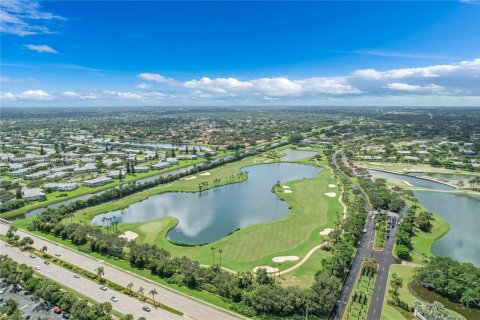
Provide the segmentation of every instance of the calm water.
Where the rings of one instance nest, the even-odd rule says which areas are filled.
[[[316,152],[310,151],[295,150],[295,149],[288,148],[281,151],[286,154],[285,156],[280,159],[283,161],[295,161],[303,158],[315,156]]]
[[[278,181],[284,182],[316,176],[322,169],[316,167],[292,163],[277,163],[257,165],[244,168],[241,171],[248,171],[248,179],[240,183],[227,185],[201,192],[189,193],[170,192],[152,196],[145,200],[131,205],[123,210],[114,211],[97,216],[91,222],[102,226],[102,218],[115,216],[118,221],[128,223],[150,221],[162,217],[175,217],[178,221],[177,226],[168,232],[167,236],[170,240],[199,244],[211,242],[219,239],[238,228],[243,228],[250,225],[279,219],[288,213],[288,206],[286,202],[280,200],[271,190],[272,186]]]
[[[434,243],[431,250],[433,254],[437,256],[448,257],[463,262],[470,262],[477,266],[480,266],[480,236],[478,235],[480,223],[480,201],[473,199],[457,195],[439,192],[415,191],[414,195],[427,209],[435,213],[446,220],[450,225],[450,229],[448,233]],[[391,179],[400,179],[410,182],[413,186],[417,187],[441,190],[452,190],[452,187],[439,183],[408,176],[383,172],[374,170],[368,170],[375,177]]]
[[[397,174],[374,170],[368,170],[371,175],[376,178],[392,179],[403,180],[408,182],[414,186],[419,188],[423,188],[439,190],[452,190],[456,188],[450,186],[440,183],[424,179],[413,177],[406,175]]]

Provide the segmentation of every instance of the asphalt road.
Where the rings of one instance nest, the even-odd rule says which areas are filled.
[[[131,314],[136,318],[143,316],[148,319],[156,319],[175,320],[182,319],[181,317],[168,312],[162,309],[156,309],[151,306],[151,311],[147,312],[141,309],[145,304],[138,300],[128,296],[111,290],[103,291],[99,289],[99,285],[91,280],[83,277],[78,279],[74,277],[74,273],[64,268],[53,264],[45,265],[44,260],[38,257],[34,258],[29,258],[30,252],[22,252],[18,247],[5,247],[6,242],[0,241],[1,254],[6,254],[14,260],[32,267],[38,266],[41,270],[35,271],[67,287],[71,288],[77,292],[97,302],[110,302],[112,305],[113,309],[123,314]],[[118,298],[118,302],[113,302],[109,301],[112,294]]]
[[[183,294],[173,291],[142,277],[119,268],[114,267],[109,264],[55,243],[44,239],[32,234],[20,230],[16,233],[22,237],[29,236],[34,240],[34,247],[39,249],[46,245],[48,249],[48,254],[52,254],[61,253],[61,259],[80,268],[93,272],[99,266],[103,266],[105,271],[104,278],[119,284],[125,287],[130,283],[134,284],[133,290],[135,291],[142,286],[147,293],[152,289],[156,289],[158,293],[155,297],[155,300],[165,305],[182,312],[186,316],[192,319],[219,320],[231,320],[240,318],[220,309],[191,298]],[[95,284],[96,287],[87,291],[87,296],[91,296],[91,294],[99,294],[98,285]],[[8,229],[8,225],[0,223],[0,233],[5,235]],[[151,316],[149,319],[171,319],[169,318],[156,318]],[[134,310],[127,309],[127,313],[133,313]],[[113,294],[107,292],[108,298]],[[3,245],[1,253],[5,247]],[[145,316],[145,312],[141,315]],[[73,287],[76,291],[76,286]],[[141,305],[139,309],[141,312]]]
[[[392,253],[395,240],[396,233],[398,229],[397,219],[395,219],[395,227],[390,229],[390,234],[389,239],[386,239],[385,245],[382,251],[373,250],[373,243],[375,234],[374,225],[373,209],[369,207],[367,201],[367,209],[370,213],[365,227],[367,231],[362,238],[361,242],[353,259],[351,267],[342,287],[339,297],[336,304],[336,312],[333,316],[334,319],[342,319],[346,309],[350,295],[351,295],[363,261],[366,258],[372,258],[377,261],[379,267],[375,284],[368,312],[367,319],[372,320],[381,319],[383,304],[388,278],[388,274],[391,264],[401,263],[400,259],[394,257]],[[353,187],[360,191],[363,198],[366,200],[366,196],[360,188],[353,182],[351,182]],[[338,172],[350,181],[349,177],[339,170]],[[405,208],[399,213],[402,218],[407,208]],[[342,153],[342,162],[346,163],[346,159]]]

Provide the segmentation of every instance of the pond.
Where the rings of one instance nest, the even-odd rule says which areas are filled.
[[[409,286],[409,291],[415,296],[421,299],[430,303],[437,301],[443,304],[447,308],[458,313],[467,319],[480,319],[480,310],[477,309],[467,308],[460,304],[453,302],[442,296],[434,292],[429,290],[420,284],[416,283],[410,283]]]
[[[115,216],[118,221],[124,223],[142,222],[149,221],[163,217],[172,217],[178,219],[178,224],[168,232],[167,238],[173,241],[197,244],[208,243],[217,240],[238,229],[246,226],[279,219],[287,214],[289,210],[286,202],[280,200],[277,195],[271,192],[272,187],[277,181],[284,182],[314,177],[323,169],[317,167],[293,163],[275,163],[250,166],[241,170],[248,172],[248,179],[242,182],[222,186],[204,191],[191,193],[169,192],[152,196],[140,202],[135,203],[124,209],[110,212],[96,216],[91,222],[101,226],[103,217],[110,218]]]
[[[431,251],[435,256],[448,257],[463,262],[469,262],[480,267],[480,237],[478,237],[478,227],[480,224],[480,201],[470,198],[458,195],[443,192],[425,191],[414,191],[415,196],[423,206],[446,220],[450,225],[450,229],[448,233],[438,240],[432,246]],[[416,187],[426,188],[436,190],[453,190],[454,188],[440,183],[403,175],[383,172],[375,170],[368,170],[373,176],[379,178],[394,179],[398,179],[407,181]]]
[[[468,181],[469,181],[475,177],[474,175],[468,175],[454,174],[446,173],[416,172],[412,172],[407,174],[410,175],[418,177],[422,177],[424,176],[434,178],[441,181],[458,181],[456,182],[462,181],[468,185]]]
[[[286,155],[281,158],[282,161],[295,161],[303,158],[310,157],[314,156],[318,152],[310,151],[296,150],[294,149],[288,148],[281,151],[286,154]]]

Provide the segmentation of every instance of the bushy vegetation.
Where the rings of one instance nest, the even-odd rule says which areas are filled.
[[[417,268],[415,273],[414,280],[424,285],[431,290],[451,300],[462,304],[468,307],[480,309],[480,269],[469,263],[461,263],[449,258],[437,258],[432,259],[430,263],[423,268]]]
[[[70,313],[72,319],[83,320],[111,320],[111,315],[112,307],[110,303],[91,304],[85,300],[79,298],[73,293],[64,291],[54,282],[48,279],[36,277],[34,275],[33,269],[24,264],[18,264],[10,258],[6,256],[0,256],[0,276],[7,285],[22,285],[24,289],[32,293],[35,298],[40,299],[46,303],[59,307],[63,311]],[[7,319],[22,319],[20,310],[15,308],[12,302],[10,308],[7,312]]]

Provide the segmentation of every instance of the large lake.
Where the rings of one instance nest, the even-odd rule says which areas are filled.
[[[271,192],[272,187],[277,181],[284,182],[317,176],[322,169],[312,166],[293,163],[276,163],[250,166],[241,169],[248,172],[248,179],[242,182],[223,186],[200,192],[191,193],[169,192],[153,196],[140,202],[131,205],[123,210],[114,211],[99,215],[92,220],[93,224],[102,225],[102,217],[109,218],[115,216],[119,222],[128,223],[149,221],[163,217],[173,217],[178,220],[178,224],[168,232],[167,236],[169,240],[199,244],[208,243],[220,239],[236,229],[263,222],[276,220],[286,215],[289,211],[287,203],[279,199],[276,194]]]
[[[419,191],[414,191],[415,197],[429,210],[444,218],[451,225],[449,232],[433,244],[431,251],[435,256],[448,257],[463,262],[470,262],[477,266],[480,266],[480,238],[479,234],[480,218],[480,201],[466,197],[453,194],[439,192]],[[417,187],[439,190],[452,190],[455,188],[439,183],[403,175],[383,172],[374,170],[369,170],[372,176],[380,178],[405,180]]]

